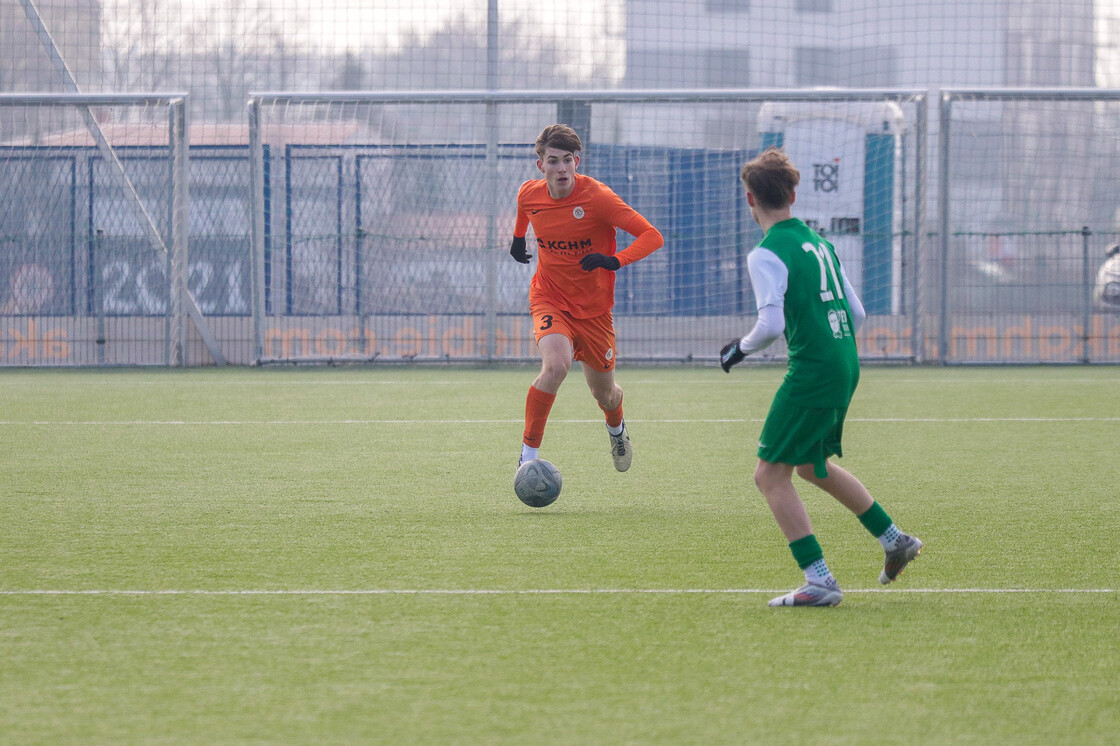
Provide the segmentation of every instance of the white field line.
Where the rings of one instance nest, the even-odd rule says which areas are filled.
[[[300,420],[29,420],[0,420],[0,427],[39,426],[248,426],[273,425],[383,425],[476,424],[523,424],[523,419],[340,419]],[[1088,422],[1120,422],[1120,416],[1112,417],[973,417],[911,418],[847,418],[846,422],[881,423],[1065,423]],[[763,423],[765,418],[709,418],[635,419],[630,420],[635,424],[690,424]],[[602,422],[598,419],[550,419],[550,423],[582,424]]]
[[[493,385],[489,380],[419,380],[413,379],[391,380],[289,380],[269,378],[215,381],[207,379],[187,380],[175,377],[159,380],[66,380],[65,386],[205,386],[211,388],[215,386],[481,386]],[[774,379],[715,376],[696,379],[673,380],[653,378],[649,379],[627,378],[626,383],[630,385],[667,385],[676,387],[682,385],[755,385],[774,386],[784,372],[784,367],[780,370],[774,370]],[[944,379],[935,377],[881,378],[868,376],[866,385],[914,385],[991,385],[1006,386],[1009,380],[994,378],[986,379],[974,378]],[[1017,384],[1077,384],[1109,386],[1115,382],[1104,378],[1024,378],[1011,380]],[[43,386],[42,381],[36,378],[4,380],[5,385]]]
[[[789,589],[762,589],[746,588],[714,589],[693,588],[677,589],[640,589],[606,588],[602,589],[330,589],[245,589],[241,590],[187,589],[142,590],[118,589],[69,590],[63,589],[24,589],[0,590],[0,596],[510,596],[533,595],[703,595],[780,594]],[[844,589],[845,594],[901,593],[906,594],[993,594],[1120,594],[1120,589],[1102,588],[1077,589],[1073,588],[870,588],[866,589]]]

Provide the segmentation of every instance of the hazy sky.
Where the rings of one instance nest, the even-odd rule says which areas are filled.
[[[427,35],[450,20],[465,18],[484,29],[489,0],[103,0],[107,35],[129,40],[137,38],[138,24],[154,25],[169,31],[180,25],[209,26],[214,30],[204,43],[232,34],[235,42],[251,46],[254,32],[252,17],[264,17],[281,29],[286,46],[325,50],[372,50],[392,53],[409,34]],[[517,20],[521,29],[530,29],[539,37],[552,39],[578,59],[612,59],[622,65],[626,0],[497,0],[499,19],[503,26]],[[1097,0],[1098,86],[1120,87],[1120,0]],[[261,41],[272,47],[273,38],[265,36]],[[1036,2],[1061,2],[1057,0],[1032,0]]]
[[[249,15],[257,8],[268,9],[268,17],[283,28],[285,35],[315,47],[330,46],[340,49],[368,48],[375,45],[393,50],[408,33],[428,34],[451,19],[466,18],[484,27],[489,5],[488,0],[234,0],[165,0],[168,6],[181,5],[183,13],[172,13],[178,17],[217,22],[215,28],[237,26],[227,22],[231,15]],[[565,38],[575,48],[621,35],[625,0],[558,0],[548,3],[537,0],[498,0],[499,21],[504,24],[517,19],[545,36]],[[106,16],[133,20],[141,7],[159,5],[151,0],[105,0]]]
[[[409,30],[428,31],[455,17],[465,15],[483,22],[487,19],[488,3],[484,0],[425,0],[405,4],[398,0],[359,0],[354,2],[326,2],[322,11],[309,18],[311,30],[341,41],[358,42],[373,29],[393,43]],[[607,26],[612,25],[616,34],[621,31],[622,1],[606,2],[602,0],[560,0],[550,3],[533,0],[499,0],[498,7],[499,21],[504,23],[517,18],[536,28],[544,35],[562,35],[577,44],[582,37],[591,38],[600,37],[612,31]],[[617,16],[611,24],[611,14]]]

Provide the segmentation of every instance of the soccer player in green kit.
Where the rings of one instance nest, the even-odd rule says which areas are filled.
[[[825,491],[854,513],[885,550],[885,565],[879,579],[882,584],[893,582],[922,548],[921,540],[901,532],[857,478],[828,459],[842,454],[841,439],[846,412],[859,379],[859,361],[853,333],[867,316],[831,245],[791,213],[800,174],[783,151],[771,147],[743,166],[741,174],[752,216],[765,233],[761,243],[748,255],[748,268],[759,311],[758,322],[746,336],[728,343],[721,349],[721,366],[726,373],[748,355],[766,347],[784,334],[789,350],[788,372],[774,398],[760,436],[755,479],[806,578],[804,586],[770,601],[769,606],[836,606],[844,595],[825,562],[805,507],[792,481],[793,473]]]

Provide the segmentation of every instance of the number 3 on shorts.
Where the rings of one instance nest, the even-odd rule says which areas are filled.
[[[541,316],[541,325],[539,328],[541,331],[549,329],[553,324],[553,316],[548,314]]]

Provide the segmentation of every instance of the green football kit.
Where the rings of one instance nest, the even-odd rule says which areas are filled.
[[[782,307],[785,324],[784,333],[789,353],[788,372],[774,398],[760,437],[758,457],[768,462],[796,465],[811,463],[818,478],[827,478],[826,461],[832,455],[842,456],[841,439],[845,415],[859,380],[859,360],[854,336],[852,312],[835,249],[800,219],[792,218],[772,225],[754,252],[768,251],[784,265],[785,273],[756,271],[765,262],[752,262],[751,277],[759,308],[770,304]],[[778,266],[768,257],[764,258],[771,268]]]
[[[789,218],[769,225],[761,242],[748,256],[747,262],[759,315],[749,334],[726,344],[720,351],[720,365],[725,372],[751,354],[765,348],[784,335],[788,348],[788,371],[771,404],[758,444],[759,470],[766,478],[757,482],[787,538],[795,561],[805,574],[805,584],[791,592],[770,600],[768,606],[836,606],[844,595],[828,567],[807,516],[801,517],[792,507],[795,502],[804,510],[787,470],[768,468],[775,464],[796,467],[812,465],[814,478],[801,473],[852,510],[865,528],[876,537],[886,554],[879,583],[892,583],[922,549],[922,541],[901,531],[874,498],[864,507],[870,495],[856,477],[830,479],[828,457],[843,455],[841,442],[846,414],[859,379],[859,359],[854,334],[866,318],[866,312],[838,259],[834,247],[799,219]]]

